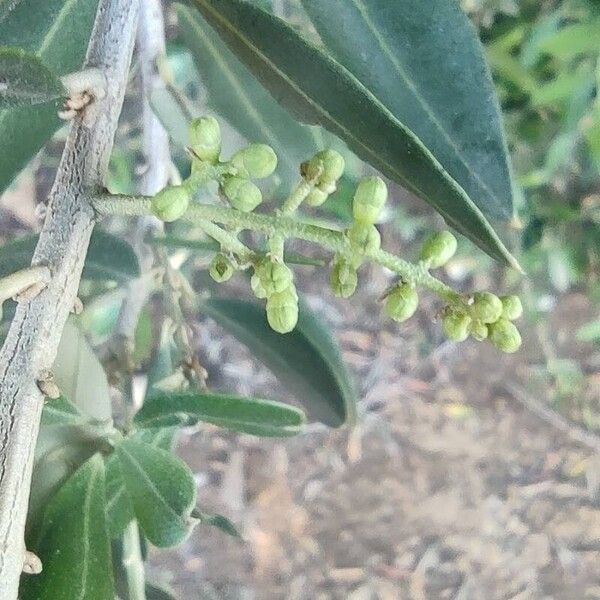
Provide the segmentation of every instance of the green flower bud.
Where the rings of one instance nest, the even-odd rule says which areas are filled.
[[[360,254],[369,254],[375,252],[380,249],[381,243],[381,237],[379,232],[374,225],[369,225],[359,222],[355,222],[347,231],[348,238],[353,249]]]
[[[298,297],[294,288],[293,284],[283,291],[270,295],[267,300],[266,310],[268,322],[272,329],[279,333],[285,334],[293,330],[298,322]]]
[[[167,222],[171,222],[180,218],[186,211],[189,205],[191,198],[191,193],[185,186],[168,186],[153,197],[151,203],[151,208],[154,215],[161,220]]]
[[[376,223],[380,215],[382,209],[386,202],[388,193],[386,185],[382,179],[378,177],[369,177],[363,179],[359,184],[355,193],[353,203],[353,215],[355,220],[360,223],[367,224],[372,224]]]
[[[450,340],[457,342],[462,342],[469,336],[472,320],[470,316],[462,312],[452,312],[443,318],[443,328],[446,335]]]
[[[326,201],[329,196],[328,193],[318,188],[316,188],[310,192],[305,201],[308,206],[317,207],[322,205]]]
[[[226,282],[231,278],[235,270],[233,265],[229,259],[223,254],[219,253],[213,259],[209,268],[209,273],[212,279],[218,283]]]
[[[236,176],[226,177],[222,185],[222,191],[228,199],[233,207],[242,212],[252,212],[262,201],[262,192],[254,183],[244,178]]]
[[[333,266],[330,282],[333,293],[337,296],[343,298],[348,298],[354,293],[357,287],[358,281],[357,271],[354,265],[344,257],[338,257]]]
[[[275,171],[277,164],[277,156],[270,146],[263,144],[252,144],[247,147],[235,153],[231,160],[232,165],[236,167],[240,176],[253,179],[260,179],[268,177]]]
[[[416,290],[409,284],[401,284],[394,289],[387,297],[385,301],[385,311],[388,316],[395,321],[400,322],[406,321],[413,316],[418,306],[419,299]]]
[[[221,134],[218,121],[214,118],[209,116],[195,119],[191,122],[189,133],[190,146],[194,153],[199,159],[212,163],[216,163],[219,158],[221,150]]]
[[[443,231],[430,237],[424,244],[421,253],[421,260],[427,263],[429,267],[433,269],[438,268],[446,264],[452,257],[455,253],[457,248],[457,241],[454,235],[448,231]]]
[[[522,342],[520,334],[516,326],[505,318],[500,318],[499,320],[489,325],[490,335],[490,340],[494,346],[503,352],[508,353],[515,353],[520,347]]]
[[[256,297],[260,299],[265,299],[268,295],[265,289],[259,276],[255,273],[251,278],[251,287]]]
[[[336,151],[331,149],[327,149],[318,153],[311,159],[302,165],[302,175],[308,180],[316,180],[317,184],[328,184],[328,189],[332,184],[335,191],[335,184],[343,174],[345,167],[345,161],[342,155]]]
[[[476,292],[473,297],[473,302],[469,309],[471,315],[474,319],[482,321],[484,324],[496,322],[502,314],[503,306],[499,298],[495,295],[489,292]]]
[[[488,326],[482,322],[478,320],[474,320],[471,324],[471,335],[475,340],[480,341],[487,339],[489,333]]]
[[[500,298],[503,308],[502,313],[502,317],[511,321],[520,318],[523,312],[523,309],[521,301],[519,297],[515,295],[508,295]]]
[[[265,260],[257,266],[255,273],[259,278],[268,296],[274,293],[281,293],[293,284],[293,273],[289,267],[282,263]]]

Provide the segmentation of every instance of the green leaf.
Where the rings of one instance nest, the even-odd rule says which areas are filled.
[[[321,125],[345,141],[356,154],[436,208],[449,224],[468,237],[490,255],[518,269],[518,264],[505,247],[479,208],[412,131],[395,116],[374,94],[343,66],[320,48],[309,42],[283,21],[241,0],[188,0],[197,8],[236,54],[277,99],[297,118],[306,122]],[[494,132],[497,124],[493,119],[489,124]]]
[[[135,417],[135,422],[144,427],[158,427],[172,425],[192,425],[200,421],[206,422],[236,431],[267,437],[285,437],[298,434],[304,424],[304,414],[298,409],[279,402],[219,394],[195,392],[182,392],[169,394],[155,394],[146,402]]]
[[[298,177],[300,163],[312,156],[323,143],[320,133],[298,123],[280,106],[218,37],[196,11],[181,7],[178,10],[178,22],[183,40],[191,51],[201,79],[207,89],[209,105],[224,117],[249,141],[266,143],[272,146],[279,158],[279,173],[286,182]]]
[[[356,394],[349,374],[342,360],[339,349],[330,334],[327,327],[305,304],[301,302],[298,324],[294,331],[284,336],[273,331],[267,323],[264,308],[256,303],[234,299],[212,298],[201,305],[201,310],[209,316],[250,349],[254,357],[263,362],[297,398],[307,412],[309,419],[319,421],[335,428],[354,421],[356,410]]]
[[[231,536],[241,539],[243,538],[233,523],[227,518],[222,515],[205,513],[195,509],[192,513],[192,517],[196,518],[203,524],[215,527]]]
[[[123,532],[129,523],[135,516],[130,497],[126,489],[120,462],[116,453],[112,453],[105,461],[106,469],[106,507],[110,533],[112,539],[118,538]],[[136,432],[131,438],[135,441],[148,444],[168,452],[172,451],[176,428],[163,428]]]
[[[83,597],[87,600],[106,600],[114,597],[111,556],[104,504],[104,465],[100,455],[95,455],[76,471],[51,501],[47,510],[36,551],[43,564],[43,572],[38,575],[24,577],[20,592],[22,600],[38,600],[45,597],[54,600],[70,600]]]
[[[157,448],[149,444],[126,439],[118,445],[116,450],[121,466],[123,478],[138,522],[145,535],[151,543],[159,547],[165,547],[179,544],[190,534],[191,526],[190,515],[196,500],[196,490],[193,474],[183,461],[169,452]]]
[[[97,9],[98,0],[23,0],[6,4],[0,6],[0,45],[19,47],[37,55],[50,70],[59,75],[75,71],[81,68]],[[4,190],[52,135],[65,123],[57,117],[57,105],[54,100],[31,107],[21,107],[0,111],[0,145],[4,150],[0,155],[0,192]]]
[[[82,276],[87,279],[100,280],[112,280],[122,283],[138,277],[140,273],[139,263],[136,255],[130,244],[124,240],[96,228],[92,234]],[[0,278],[29,266],[40,235],[35,234],[21,237],[11,241],[0,247]]]
[[[43,408],[41,423],[42,426],[58,426],[82,423],[84,419],[76,407],[64,397],[46,402]]]
[[[60,97],[64,92],[61,82],[42,62],[37,56],[19,48],[11,47],[0,47],[0,110],[20,106],[29,106],[50,101]]]
[[[54,376],[61,392],[68,399],[85,415],[101,422],[110,422],[112,413],[109,387],[105,372],[102,366],[84,335],[75,323],[75,319],[71,318],[67,321],[62,335],[53,369]]]
[[[476,32],[457,2],[445,0],[403,0],[399,2],[382,2],[375,0],[301,0],[321,37],[335,58],[351,72],[388,108],[399,121],[414,133],[488,218],[511,218],[513,210],[511,178],[499,107],[495,97],[495,91]]]
[[[109,530],[111,539],[115,539],[122,535],[127,526],[135,517],[133,508],[130,497],[125,487],[120,460],[115,452],[108,457],[105,461],[106,475],[106,510]]]

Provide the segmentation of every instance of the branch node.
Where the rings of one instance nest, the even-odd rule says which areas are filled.
[[[61,395],[60,390],[54,378],[54,374],[50,370],[46,369],[40,373],[36,383],[41,392],[49,399],[53,400],[58,399]]]
[[[84,308],[84,306],[82,300],[78,297],[76,297],[74,301],[73,305],[71,309],[71,313],[75,315],[79,315],[83,312]]]
[[[23,573],[29,574],[36,575],[41,573],[43,568],[42,563],[39,557],[31,551],[25,550],[23,560],[23,565],[22,569]]]

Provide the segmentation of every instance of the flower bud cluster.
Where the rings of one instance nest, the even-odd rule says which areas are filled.
[[[473,295],[469,302],[463,306],[447,307],[443,322],[443,327],[446,334],[451,340],[459,342],[465,340],[470,336],[479,341],[489,339],[494,346],[503,352],[508,353],[516,352],[521,347],[521,336],[516,326],[511,322],[522,315],[522,307],[519,297],[513,295],[500,298],[489,292],[478,292]]]
[[[197,188],[211,181],[218,182],[220,191],[233,208],[224,209],[226,220],[199,224],[221,244],[222,251],[216,254],[209,267],[209,274],[217,282],[227,282],[236,270],[254,267],[250,286],[257,298],[266,300],[266,317],[272,329],[280,333],[292,332],[298,321],[298,298],[291,269],[283,262],[285,238],[303,230],[306,240],[319,242],[335,251],[330,281],[333,294],[346,299],[355,293],[358,283],[358,269],[366,260],[381,264],[396,272],[401,280],[384,295],[384,312],[394,321],[403,322],[415,315],[419,302],[418,286],[426,287],[439,294],[448,304],[444,310],[442,324],[446,335],[453,341],[463,341],[470,337],[479,341],[488,340],[501,351],[509,353],[517,351],[521,344],[521,336],[513,323],[524,311],[517,296],[498,297],[484,290],[465,298],[431,275],[428,271],[445,266],[457,251],[457,240],[451,232],[443,231],[430,236],[422,246],[418,264],[412,265],[381,250],[381,236],[376,226],[387,201],[388,190],[384,181],[377,176],[367,177],[359,182],[352,201],[353,223],[343,232],[303,223],[289,224],[303,202],[310,206],[321,206],[336,189],[345,168],[344,158],[332,148],[319,152],[301,166],[302,180],[276,213],[277,217],[246,215],[258,207],[263,199],[261,189],[252,181],[271,176],[277,165],[277,157],[272,148],[264,144],[251,144],[235,153],[228,162],[221,161],[221,132],[217,121],[211,117],[202,117],[191,122],[189,134],[189,149],[192,156],[192,174],[182,185],[170,186],[158,193],[151,201],[152,212],[163,221],[175,221],[185,214]],[[237,238],[237,231],[257,228],[269,241],[269,255],[257,254]],[[221,229],[217,224],[233,227]]]

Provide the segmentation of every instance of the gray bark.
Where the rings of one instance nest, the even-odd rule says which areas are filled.
[[[77,295],[81,272],[95,218],[90,201],[90,193],[102,185],[108,163],[126,86],[139,8],[137,0],[100,0],[98,11],[84,67],[96,67],[105,73],[107,84],[106,95],[85,109],[85,115],[76,117],[72,125],[51,194],[46,218],[32,264],[48,266],[51,272],[51,280],[47,288],[33,300],[19,305],[0,355],[0,599],[16,600],[25,550],[23,539],[34,453],[43,401],[43,397],[36,382],[41,372],[52,368],[64,325]]]

